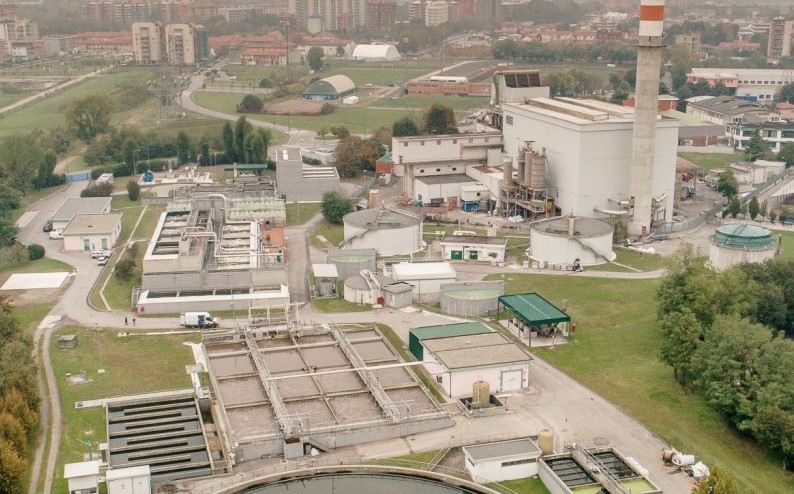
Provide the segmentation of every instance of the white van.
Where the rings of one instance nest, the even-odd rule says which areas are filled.
[[[106,249],[103,249],[99,250],[95,250],[91,252],[91,257],[94,259],[103,258],[101,257],[107,258],[111,256],[112,255],[112,251]]]
[[[63,239],[62,230],[53,230],[49,232],[49,238],[54,240]]]

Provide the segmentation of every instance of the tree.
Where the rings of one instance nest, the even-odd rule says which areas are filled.
[[[45,248],[39,244],[34,243],[27,246],[28,253],[28,257],[31,261],[40,259],[44,257],[45,253]]]
[[[230,122],[226,121],[222,129],[222,139],[227,162],[233,162],[237,161],[236,151],[234,143],[234,131]]]
[[[717,191],[729,200],[737,195],[738,191],[738,183],[732,171],[728,170],[720,174],[717,183]]]
[[[265,77],[266,78],[262,78],[257,85],[261,88],[271,88],[273,85],[272,81],[269,78]]]
[[[423,116],[422,129],[425,134],[454,134],[458,132],[455,123],[455,118],[454,111],[449,107],[439,103],[433,103]]]
[[[119,280],[124,281],[130,278],[135,267],[135,261],[129,256],[125,256],[124,258],[117,262],[114,268],[115,275]]]
[[[34,133],[29,133],[24,135],[16,135],[5,139],[0,147],[0,157],[2,161],[4,174],[7,178],[7,184],[13,187],[24,194],[30,187],[38,169],[43,160],[44,152]]]
[[[352,205],[349,199],[343,197],[338,193],[334,191],[330,191],[323,194],[321,209],[323,216],[328,223],[335,224],[341,224],[344,216],[352,210]]]
[[[336,138],[341,140],[346,138],[351,135],[350,131],[345,126],[341,125],[331,125],[330,130],[331,134],[335,136]]]
[[[113,102],[108,96],[102,95],[90,95],[75,102],[67,108],[65,116],[67,124],[77,137],[85,142],[89,142],[99,133],[107,131],[109,127],[110,119],[113,109]]]
[[[752,220],[755,220],[758,215],[760,211],[760,205],[757,196],[753,196],[750,201],[748,205],[748,211],[750,216]]]
[[[127,181],[127,188],[128,196],[129,200],[134,202],[138,200],[140,196],[140,186],[135,178]]]
[[[257,95],[249,94],[244,96],[241,102],[238,106],[238,111],[248,113],[252,112],[256,113],[261,111],[264,105],[262,100]]]
[[[719,466],[715,466],[710,469],[710,475],[706,479],[701,481],[697,486],[692,489],[692,494],[740,494],[740,491],[733,476],[730,473]]]
[[[201,155],[201,164],[206,165],[210,165],[211,156],[209,138],[206,136],[202,136],[199,146],[199,150]]]
[[[191,139],[185,131],[178,131],[176,138],[176,144],[178,164],[182,165],[187,164],[189,161],[191,149]]]
[[[395,121],[392,125],[392,135],[395,137],[410,136],[414,136],[419,135],[419,129],[417,123],[409,116],[405,116]]]
[[[786,162],[786,168],[794,166],[794,142],[785,142],[781,147],[777,155],[777,160]]]
[[[353,177],[357,176],[364,170],[373,170],[375,161],[383,155],[383,150],[381,145],[377,141],[371,140],[365,140],[357,136],[350,136],[340,140],[335,149],[335,160],[333,164],[338,170],[341,176],[346,177]]]
[[[381,126],[374,131],[372,138],[378,142],[387,150],[391,148],[392,134],[392,129],[387,126]]]
[[[683,307],[680,312],[673,312],[662,319],[661,324],[663,339],[660,350],[660,359],[673,368],[673,374],[678,383],[687,391],[690,387],[695,378],[692,366],[692,361],[703,336],[703,329],[700,323],[690,309]]]
[[[754,163],[756,160],[770,158],[772,153],[767,144],[763,139],[760,133],[757,129],[753,134],[745,150],[745,155],[748,160]]]
[[[317,130],[317,135],[321,138],[319,139],[324,140],[329,131],[328,127],[324,125],[320,125]]]
[[[254,163],[261,164],[266,163],[267,159],[268,149],[270,141],[270,132],[262,128],[258,128],[252,131],[245,137],[246,159],[247,157],[246,163]]]
[[[309,68],[314,71],[317,72],[321,71],[323,67],[323,62],[324,52],[321,47],[312,47],[308,52],[307,57]]]
[[[20,487],[27,468],[27,463],[21,453],[16,451],[12,443],[7,439],[0,437],[0,467],[0,492],[5,492],[10,493],[19,492]]]
[[[794,104],[794,83],[790,83],[783,86],[778,93],[776,97],[776,101],[781,102],[786,102]]]
[[[234,130],[234,145],[236,160],[241,163],[246,163],[247,161],[245,145],[245,137],[254,127],[247,121],[245,116],[240,116],[236,122]]]
[[[768,211],[768,204],[766,200],[764,200],[761,204],[760,206],[759,213],[762,219],[767,217]]]

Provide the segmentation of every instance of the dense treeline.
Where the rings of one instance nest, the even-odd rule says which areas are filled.
[[[753,437],[766,449],[781,455],[786,465],[791,466],[794,455],[794,340],[790,339],[794,334],[794,260],[777,258],[762,264],[742,264],[720,272],[715,270],[690,247],[680,250],[658,289],[658,315],[664,337],[660,352],[661,360],[672,366],[675,378],[689,392],[701,392],[708,403],[723,414],[738,430]]]
[[[11,307],[4,298],[0,298],[0,492],[9,493],[21,492],[21,484],[28,466],[28,451],[38,425],[38,398],[36,384],[36,367],[31,355],[32,343],[23,333],[12,313]]]

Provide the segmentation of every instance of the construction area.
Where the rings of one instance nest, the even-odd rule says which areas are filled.
[[[265,326],[235,333],[205,337],[204,344],[221,424],[225,429],[235,460],[239,462],[283,454],[288,459],[346,446],[413,434],[453,426],[453,421],[418,381],[408,367],[415,364],[404,363],[375,326],[370,324],[340,326],[283,324]]]

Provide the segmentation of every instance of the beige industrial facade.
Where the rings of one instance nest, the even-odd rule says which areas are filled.
[[[136,63],[145,64],[156,64],[161,63],[163,59],[162,40],[162,28],[159,23],[145,22],[132,24],[133,42],[133,49]]]
[[[196,63],[195,42],[194,30],[192,25],[188,24],[167,24],[165,27],[165,42],[167,59],[169,64],[176,65],[188,65]]]

